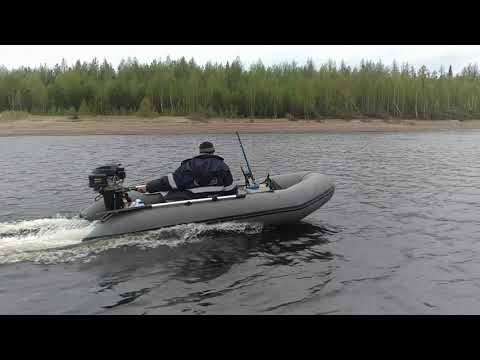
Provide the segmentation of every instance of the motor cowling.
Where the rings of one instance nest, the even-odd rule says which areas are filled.
[[[112,210],[121,209],[125,207],[123,199],[126,195],[125,190],[123,186],[123,182],[126,176],[125,169],[119,164],[110,164],[95,168],[89,176],[89,186],[99,193],[103,196],[106,210]]]

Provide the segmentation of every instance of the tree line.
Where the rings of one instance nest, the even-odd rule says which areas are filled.
[[[179,115],[200,114],[205,116],[273,118],[284,117],[311,119],[326,117],[354,117],[358,116],[430,119],[463,119],[480,117],[480,75],[477,64],[470,64],[454,75],[451,67],[430,71],[425,65],[417,69],[407,63],[386,65],[382,63],[362,60],[358,66],[350,67],[342,61],[338,66],[333,60],[316,67],[311,59],[302,66],[294,62],[267,66],[260,61],[246,68],[238,58],[227,64],[209,63],[202,66],[195,63],[194,59],[156,60],[149,64],[140,64],[136,58],[122,61],[116,69],[106,60],[100,62],[95,58],[90,63],[78,61],[71,67],[65,61],[52,67],[44,65],[34,68],[22,67],[10,70],[0,66],[0,111],[23,111],[35,114],[61,115],[75,113],[114,115],[139,114],[143,116],[156,115]]]

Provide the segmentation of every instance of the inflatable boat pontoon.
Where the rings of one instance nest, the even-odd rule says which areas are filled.
[[[267,225],[283,224],[296,222],[315,211],[327,202],[332,197],[335,187],[333,181],[327,176],[313,172],[299,172],[288,174],[269,176],[264,183],[254,190],[245,185],[237,184],[239,189],[237,195],[220,196],[182,201],[164,202],[162,194],[146,194],[131,190],[125,192],[133,203],[137,199],[141,199],[146,206],[137,208],[126,207],[115,210],[115,205],[123,199],[112,198],[108,201],[97,201],[92,205],[81,212],[81,217],[90,220],[98,220],[97,224],[84,240],[88,240],[110,236],[151,230],[188,223],[214,223],[232,221],[260,223]],[[91,180],[91,187],[95,187],[95,179]],[[120,171],[121,176],[125,177],[125,173]],[[112,203],[114,210],[106,210],[112,207]]]

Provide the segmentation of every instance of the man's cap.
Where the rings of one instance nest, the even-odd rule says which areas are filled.
[[[200,153],[212,153],[215,151],[214,146],[212,143],[207,141],[200,144],[199,149]]]

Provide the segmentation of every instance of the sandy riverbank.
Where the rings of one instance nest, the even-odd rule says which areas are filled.
[[[310,120],[290,121],[286,119],[227,119],[191,120],[185,117],[161,117],[150,119],[144,119],[131,116],[107,116],[85,117],[75,120],[65,116],[32,116],[24,120],[7,120],[0,118],[0,136],[43,135],[112,135],[116,134],[129,135],[139,134],[156,135],[208,133],[231,133],[237,131],[244,133],[268,133],[275,132],[279,133],[330,132],[349,132],[428,131],[460,129],[480,129],[480,120],[459,121],[455,120],[390,120],[370,119],[354,120],[328,119],[320,121]]]

